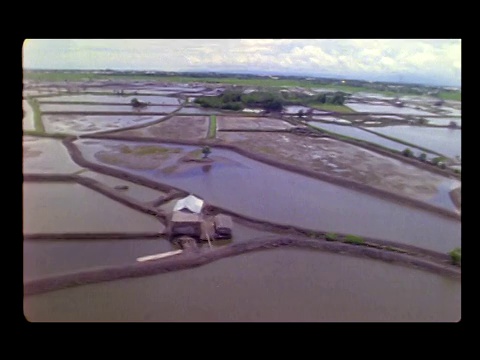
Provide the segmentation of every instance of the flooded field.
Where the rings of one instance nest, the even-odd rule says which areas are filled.
[[[68,240],[56,240],[52,241],[44,240],[40,240],[24,241],[23,245],[24,271],[24,280],[28,281],[49,276],[57,275],[100,267],[122,265],[135,263],[137,257],[169,251],[173,249],[172,243],[165,239],[125,239],[117,240],[113,239],[101,240],[94,240],[70,239]]]
[[[277,119],[261,117],[232,117],[218,116],[217,119],[217,124],[218,130],[261,130],[281,130],[290,128],[295,127],[288,122]]]
[[[430,117],[425,118],[428,120],[428,124],[439,126],[448,126],[451,122],[455,122],[459,128],[460,126],[461,128],[461,117],[448,117],[442,118],[438,117],[434,118]]]
[[[71,183],[51,183],[23,182],[23,204],[24,218],[23,229],[24,233],[51,233],[90,232],[94,233],[103,232],[161,232],[165,228],[155,217],[137,211],[79,184]]]
[[[166,193],[137,184],[121,179],[96,172],[90,171],[85,171],[87,172],[82,172],[80,176],[90,178],[96,180],[102,184],[106,185],[117,191],[122,194],[129,197],[141,202],[148,202],[153,201],[157,199],[161,196],[166,196]],[[118,186],[127,186],[127,189],[114,189]]]
[[[228,209],[247,216],[277,223],[294,225],[322,231],[349,233],[402,242],[444,252],[460,245],[460,221],[450,220],[425,211],[401,205],[376,197],[267,165],[227,150],[212,148],[212,155],[230,160],[221,164],[213,163],[208,172],[203,171],[202,166],[194,166],[179,172],[163,172],[162,168],[172,165],[173,159],[164,158],[165,164],[158,160],[143,170],[136,164],[113,165],[98,160],[95,154],[102,149],[109,150],[101,144],[114,144],[115,142],[99,141],[94,144],[80,140],[74,141],[88,161],[124,170],[136,175],[183,189],[199,196],[209,203]],[[174,146],[175,149],[181,148],[184,152],[194,150],[198,147]],[[430,196],[435,196],[439,190],[435,187]],[[179,158],[183,153],[176,153],[172,156]],[[245,184],[255,184],[255,186],[242,186]],[[116,142],[118,147],[123,142]]]
[[[159,113],[164,114],[170,113],[178,109],[178,106],[171,106],[151,105],[140,108],[135,108],[128,104],[122,105],[106,105],[100,104],[96,105],[86,104],[49,104],[45,103],[40,105],[40,111],[50,113],[57,112],[68,113],[66,112],[79,113],[102,113],[116,112],[129,114],[154,113]]]
[[[310,108],[305,106],[300,106],[293,105],[289,106],[284,106],[283,111],[286,114],[294,114],[296,115],[301,109],[304,113],[305,112],[311,109]]]
[[[82,169],[82,167],[78,166],[70,157],[67,150],[60,140],[25,136],[23,138],[23,174],[34,173],[72,173]]]
[[[130,126],[150,123],[162,119],[162,116],[121,115],[51,115],[43,115],[42,119],[45,129],[49,133],[53,133],[57,132],[77,135],[91,133],[99,131],[114,130]]]
[[[422,321],[455,322],[461,319],[460,281],[450,279],[416,270],[369,260],[296,249],[275,249],[220,260],[198,268],[135,279],[128,279],[89,285],[24,297],[24,314],[29,321],[336,321]]]
[[[123,136],[135,136],[149,138],[178,139],[187,139],[194,140],[204,138],[206,137],[209,125],[209,116],[174,116],[169,119],[160,123],[150,126],[137,129],[118,132],[116,135]]]
[[[345,126],[333,124],[329,124],[311,121],[310,124],[318,128],[327,130],[328,131],[366,141],[375,144],[386,147],[393,150],[402,151],[408,147],[414,152],[415,156],[418,156],[425,151],[402,144],[376,135],[363,130],[361,128],[350,126]],[[427,158],[432,158],[438,156],[431,153],[427,153]]]
[[[373,105],[361,103],[345,103],[345,105],[357,112],[378,113],[392,114],[407,115],[426,115],[424,116],[432,115],[436,115],[432,113],[407,107],[398,107],[390,105]]]
[[[403,140],[432,150],[449,157],[461,156],[461,130],[440,128],[433,128],[405,126],[388,126],[386,127],[372,129],[372,131]]]
[[[45,97],[38,100],[42,103],[73,102],[98,103],[123,104],[130,105],[131,100],[135,98],[140,101],[158,105],[179,105],[180,103],[179,99],[173,97],[159,96],[153,96],[133,95],[129,96],[113,95],[104,95],[84,94],[79,95],[66,95],[50,97]]]
[[[312,119],[315,120],[326,121],[338,123],[345,124],[351,124],[352,122],[352,121],[344,119],[340,119],[335,117],[329,116],[312,116]]]
[[[33,111],[31,107],[26,100],[22,100],[23,112],[23,127],[21,127],[25,130],[35,130],[34,117]]]

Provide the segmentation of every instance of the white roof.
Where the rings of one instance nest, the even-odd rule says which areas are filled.
[[[185,208],[186,208],[195,213],[200,213],[203,206],[204,201],[198,198],[193,195],[190,195],[182,199],[178,200],[173,209],[173,211],[179,211]]]

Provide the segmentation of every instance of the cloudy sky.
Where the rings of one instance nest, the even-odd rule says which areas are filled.
[[[413,82],[438,85],[461,86],[461,39],[418,40],[414,39],[267,39],[141,39],[27,39],[23,47],[23,66],[27,69],[103,69],[126,70],[193,71],[204,71],[254,73],[266,73],[334,77],[380,81],[390,81]]]

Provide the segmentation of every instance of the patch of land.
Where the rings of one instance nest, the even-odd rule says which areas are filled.
[[[152,138],[196,140],[206,138],[209,124],[209,116],[173,116],[172,118],[157,124],[150,126],[133,130],[122,131],[115,133],[120,136]]]
[[[217,116],[218,130],[281,130],[290,128],[295,127],[288,122],[278,119],[263,117],[251,117]]]

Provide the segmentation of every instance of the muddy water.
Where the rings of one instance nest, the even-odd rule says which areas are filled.
[[[140,101],[147,102],[152,104],[163,105],[179,105],[179,100],[173,97],[157,96],[151,95],[153,96],[135,95],[127,96],[101,95],[83,94],[81,95],[68,95],[52,97],[41,98],[40,101],[42,103],[61,102],[80,102],[103,103],[110,103],[125,104],[129,105],[132,99],[135,98]]]
[[[333,124],[328,124],[319,122],[311,121],[310,124],[316,127],[339,134],[355,138],[366,141],[371,143],[380,145],[394,150],[402,151],[409,146],[387,139],[386,139],[353,126],[344,126]],[[414,153],[417,157],[418,156],[425,151],[415,148],[409,147]],[[427,153],[427,157],[432,158],[438,156],[434,154]]]
[[[60,140],[25,136],[23,138],[23,173],[72,173],[81,170],[82,168],[72,161],[66,149]]]
[[[172,106],[150,105],[146,107],[138,108],[134,108],[128,104],[122,105],[106,105],[100,104],[96,105],[88,104],[49,104],[45,103],[40,105],[41,111],[46,112],[86,112],[84,113],[93,112],[119,112],[131,114],[154,113],[169,113],[174,111],[178,109],[178,106]]]
[[[39,278],[90,269],[96,267],[112,266],[135,263],[138,257],[174,250],[173,247],[169,241],[165,239],[149,239],[95,240],[73,240],[38,241],[40,240],[24,241],[23,248],[24,280],[28,281]]]
[[[428,112],[407,107],[398,107],[387,105],[374,105],[359,103],[345,103],[345,105],[357,112],[378,113],[394,114],[405,115],[435,115],[435,114]]]
[[[444,218],[425,211],[401,205],[329,183],[277,168],[245,157],[231,151],[212,148],[212,155],[231,159],[230,163],[213,164],[209,172],[204,172],[201,167],[192,167],[183,172],[167,174],[159,170],[126,170],[136,175],[174,186],[193,193],[203,198],[210,203],[255,218],[277,223],[295,225],[316,230],[349,233],[402,242],[444,252],[460,245],[460,222]],[[99,141],[92,145],[87,145],[83,139],[75,142],[88,161],[99,163],[94,156],[95,152],[102,148]],[[197,147],[182,146],[183,150],[193,150]],[[103,144],[113,144],[122,142],[103,141]],[[120,169],[124,169],[111,165],[105,165]]]
[[[420,271],[370,260],[296,249],[275,249],[223,259],[197,268],[136,279],[129,279],[83,286],[24,298],[24,314],[29,321],[256,321],[335,321],[390,321],[455,322],[461,319],[461,282]]]
[[[23,120],[23,129],[26,130],[35,130],[34,120],[34,116],[33,111],[31,107],[26,100],[22,100],[23,112],[24,113]]]
[[[80,174],[81,177],[85,177],[90,178],[96,180],[102,184],[106,185],[110,187],[121,194],[129,197],[141,202],[149,202],[157,199],[161,196],[166,196],[166,193],[156,190],[121,179],[115,177],[102,174],[96,172],[88,171]],[[114,189],[114,187],[119,185],[128,186],[128,189],[122,190]]]
[[[372,131],[403,140],[432,150],[449,157],[461,156],[461,130],[444,128],[432,128],[413,126],[405,126],[390,126],[372,129]]]
[[[158,232],[163,231],[164,227],[155,217],[137,211],[79,184],[71,183],[46,183],[24,182],[23,187],[23,233],[57,233],[80,232]]]

